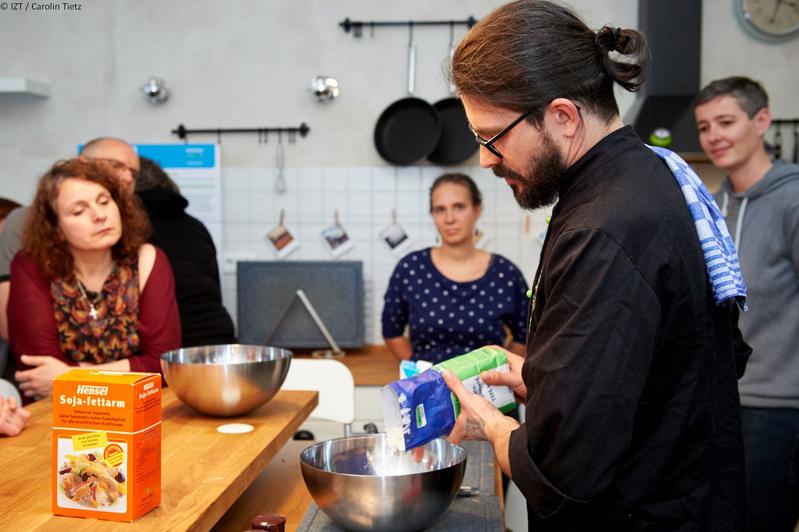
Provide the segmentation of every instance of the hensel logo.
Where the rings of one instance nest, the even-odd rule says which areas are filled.
[[[95,395],[108,396],[108,386],[78,385],[76,393],[81,394],[91,395]]]

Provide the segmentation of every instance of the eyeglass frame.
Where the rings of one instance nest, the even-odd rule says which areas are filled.
[[[504,157],[493,144],[496,142],[510,131],[523,120],[532,114],[533,110],[528,110],[522,114],[502,130],[491,138],[487,140],[480,136],[478,132],[477,133],[469,122],[468,126],[469,130],[474,136],[475,140],[479,145],[484,147],[491,153],[502,160]]]
[[[487,140],[481,137],[473,128],[471,124],[467,122],[469,130],[474,136],[475,140],[479,145],[484,147],[495,156],[500,159],[504,159],[504,157],[493,144],[505,135],[523,120],[532,114],[534,110],[528,110],[513,121],[506,127],[490,139]],[[582,120],[581,109],[580,105],[575,105],[581,120]]]

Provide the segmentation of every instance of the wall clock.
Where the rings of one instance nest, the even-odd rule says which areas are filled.
[[[799,36],[799,0],[734,0],[735,4],[736,14],[741,24],[749,33],[758,38],[772,42],[782,42]]]

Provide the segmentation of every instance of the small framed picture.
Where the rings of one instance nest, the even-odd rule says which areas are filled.
[[[378,237],[384,242],[394,255],[400,256],[405,254],[405,250],[409,248],[412,242],[410,238],[403,228],[398,224],[394,223],[385,227],[378,233]]]
[[[278,258],[285,258],[299,247],[299,243],[294,237],[289,229],[281,223],[265,235],[268,243]]]
[[[354,247],[354,244],[345,230],[340,223],[336,222],[321,232],[321,235],[327,244],[333,256],[338,257],[342,255]]]
[[[474,244],[476,248],[481,249],[486,249],[489,243],[489,239],[485,233],[481,230],[479,228],[475,228],[474,237]]]

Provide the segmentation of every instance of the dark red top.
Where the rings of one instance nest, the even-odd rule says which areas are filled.
[[[9,345],[16,358],[18,370],[30,369],[20,361],[20,355],[52,356],[72,366],[77,366],[78,362],[64,356],[59,340],[49,280],[44,277],[36,263],[19,252],[11,263],[11,280],[8,307]],[[131,371],[161,373],[160,354],[181,347],[181,328],[175,294],[175,282],[168,260],[162,251],[156,247],[156,256],[153,268],[139,297],[138,331],[140,339],[139,352],[129,357]]]

